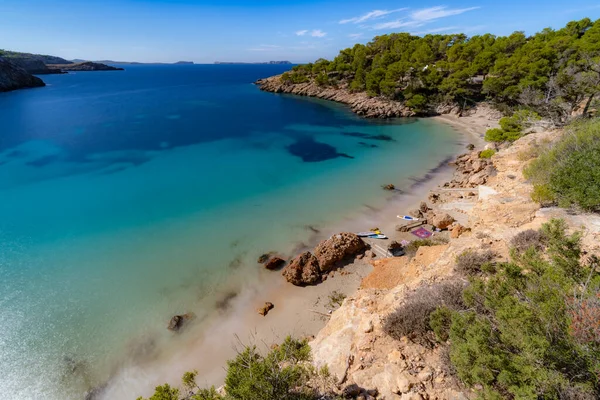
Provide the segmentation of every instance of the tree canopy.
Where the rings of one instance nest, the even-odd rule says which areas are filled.
[[[523,32],[516,32],[508,36],[498,36],[487,34],[469,37],[464,34],[414,36],[408,33],[397,33],[378,36],[365,45],[359,44],[343,50],[332,60],[319,59],[313,63],[297,66],[290,72],[283,75],[282,79],[291,83],[300,83],[314,80],[320,86],[346,84],[350,90],[367,92],[370,96],[381,96],[401,101],[418,110],[436,104],[457,103],[461,106],[487,98],[510,107],[526,106],[558,121],[563,121],[584,102],[587,108],[600,88],[600,20],[585,19],[569,22],[564,28],[557,30],[548,28],[528,38]]]

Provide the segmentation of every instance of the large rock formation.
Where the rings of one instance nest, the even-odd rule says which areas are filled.
[[[40,79],[32,75],[22,68],[16,65],[7,59],[0,57],[0,92],[9,91],[24,88],[40,87],[45,86],[45,83]]]
[[[321,281],[321,272],[317,258],[311,252],[306,252],[301,254],[291,261],[283,270],[282,274],[286,279],[289,282],[297,286],[313,285]]]
[[[319,243],[315,250],[315,254],[322,272],[326,272],[333,268],[336,264],[349,257],[353,257],[364,250],[366,246],[362,239],[355,234],[346,232],[334,235],[330,238]]]
[[[345,84],[340,84],[337,88],[329,87],[322,87],[313,82],[296,84],[283,82],[280,75],[259,80],[256,83],[262,90],[277,93],[286,93],[319,98],[338,102],[349,105],[353,112],[368,118],[384,118],[411,117],[417,114],[411,110],[402,103],[379,97],[370,97],[365,93],[356,93],[350,92]]]
[[[64,73],[60,70],[56,69],[50,69],[41,59],[31,58],[13,57],[9,59],[13,64],[17,65],[26,70],[28,73],[37,75],[50,74],[57,74]]]

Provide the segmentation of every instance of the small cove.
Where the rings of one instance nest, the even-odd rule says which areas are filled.
[[[315,229],[327,236],[343,220],[369,207],[383,207],[392,195],[381,191],[381,184],[393,183],[400,188],[407,188],[461,148],[461,138],[453,129],[431,120],[367,121],[352,115],[345,107],[323,101],[263,93],[248,82],[284,71],[282,66],[132,66],[122,73],[83,73],[48,77],[49,88],[0,95],[0,118],[4,122],[0,139],[0,277],[4,283],[0,293],[2,333],[0,344],[0,388],[21,398],[80,398],[85,387],[98,385],[127,366],[153,358],[157,348],[185,342],[164,329],[171,315],[191,311],[197,315],[198,324],[226,305],[227,293],[237,293],[241,284],[261,283],[255,259],[267,250],[289,254],[314,240]],[[221,346],[230,347],[234,337],[222,339]]]

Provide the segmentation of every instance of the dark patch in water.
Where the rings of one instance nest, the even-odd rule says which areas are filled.
[[[363,142],[358,142],[359,145],[367,148],[377,148],[378,146],[374,144],[370,144]]]
[[[27,153],[21,150],[12,150],[6,154],[6,158],[13,158],[11,159],[20,158],[26,156]]]
[[[413,177],[409,179],[414,182],[411,186],[411,189],[417,188],[425,183],[430,180],[433,179],[434,175],[442,171],[448,167],[448,163],[452,161],[454,157],[448,157],[442,161],[435,167],[431,169],[424,176],[417,178]]]
[[[318,142],[313,139],[308,137],[298,139],[295,143],[288,146],[287,147],[288,152],[293,155],[301,158],[305,162],[319,162],[342,157],[353,159],[353,157],[343,153],[338,153],[336,148],[330,145],[324,143]]]
[[[231,305],[231,301],[237,297],[238,293],[234,291],[232,291],[227,293],[221,298],[216,301],[216,307],[219,311],[223,311],[227,310],[230,306]]]
[[[359,132],[342,132],[342,135],[351,137],[355,137],[362,138],[368,140],[389,141],[395,141],[391,136],[382,134],[378,135],[372,135]]]
[[[320,232],[320,230],[311,225],[306,225],[306,229],[307,229],[316,234],[319,234]]]
[[[26,165],[37,167],[42,167],[47,165],[55,161],[59,158],[57,155],[48,155],[32,161],[27,162]]]

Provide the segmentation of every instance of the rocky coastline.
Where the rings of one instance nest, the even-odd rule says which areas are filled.
[[[80,62],[82,63],[60,64],[48,64],[47,66],[49,70],[54,71],[53,73],[78,72],[81,71],[123,71],[123,68],[110,66],[102,63],[90,62]]]
[[[34,76],[21,67],[5,58],[0,57],[0,92],[5,92],[25,88],[43,87],[46,84],[39,78]]]
[[[348,105],[355,114],[368,118],[388,118],[411,117],[417,116],[417,114],[402,103],[378,97],[369,97],[365,92],[351,92],[345,84],[340,84],[337,88],[329,87],[322,87],[313,82],[302,83],[296,84],[283,82],[280,75],[271,77],[258,80],[255,83],[261,90],[274,93],[284,93],[317,98],[336,102]]]

